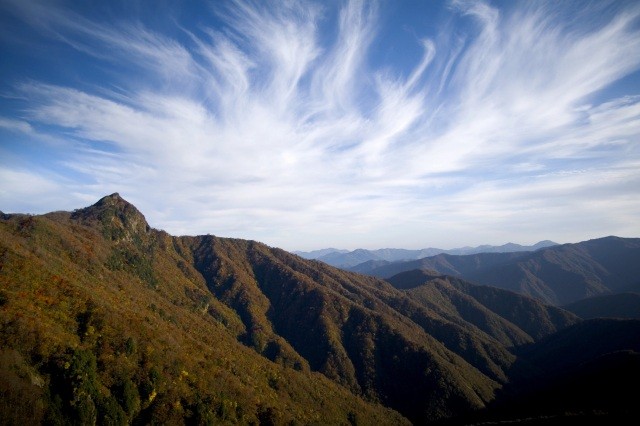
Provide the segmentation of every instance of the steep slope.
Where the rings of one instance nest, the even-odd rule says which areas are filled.
[[[372,276],[389,277],[401,272],[417,269],[431,269],[443,274],[456,276],[475,283],[494,286],[524,294],[555,305],[567,304],[590,296],[638,290],[640,284],[640,239],[633,238],[606,237],[574,244],[568,244],[542,249],[535,252],[507,253],[487,253],[465,256],[440,255],[415,261],[389,264],[369,271]]]
[[[620,294],[597,296],[584,299],[562,307],[584,319],[603,318],[617,318],[640,319],[640,294],[634,293],[620,293]]]
[[[357,422],[394,424],[407,422],[397,413],[366,401],[318,373],[311,373],[304,362],[296,369],[273,363],[238,341],[247,330],[239,314],[213,297],[200,273],[179,254],[179,242],[163,232],[150,229],[140,212],[115,194],[72,214],[61,212],[41,216],[5,215],[0,223],[0,417],[3,424],[37,424],[46,419],[46,424],[137,423],[254,423],[267,424],[324,422],[342,424]]]
[[[466,416],[448,420],[443,424],[523,424],[576,425],[587,424],[610,425],[635,425],[640,414],[635,393],[640,374],[640,320],[604,320],[600,319],[581,322],[547,337],[535,343],[518,348],[514,352],[520,357],[511,374],[512,382],[501,391],[501,396],[491,404],[489,409]]]
[[[606,354],[622,351],[629,351],[640,352],[640,320],[600,319],[594,319],[586,321],[582,321],[548,336],[536,343],[519,348],[516,353],[539,370],[548,375],[553,374],[584,363]]]
[[[221,300],[236,310],[246,325],[247,334],[242,338],[257,351],[274,360],[288,362],[281,342],[285,341],[308,362],[312,370],[319,371],[358,394],[363,394],[398,410],[414,421],[420,422],[483,406],[499,386],[496,380],[505,380],[504,371],[514,359],[497,341],[473,337],[466,329],[459,332],[469,341],[484,347],[482,353],[464,358],[470,352],[457,343],[451,345],[434,338],[434,334],[444,334],[455,325],[436,317],[385,282],[332,268],[320,262],[309,262],[283,251],[254,242],[212,238],[186,238],[183,242],[191,245],[195,264],[206,279],[212,292]]]
[[[495,285],[535,297],[546,302],[561,305],[592,296],[625,291],[638,283],[640,275],[640,239],[631,238],[607,237],[574,244],[568,244],[539,251],[509,263],[466,275],[469,280],[480,283]]]
[[[477,286],[457,278],[439,274],[434,271],[414,270],[398,274],[386,280],[397,288],[405,289],[410,297],[418,301],[431,310],[439,312],[450,320],[464,323],[468,327],[476,327],[509,347],[532,342],[578,322],[578,318],[564,310],[543,304],[534,299],[501,289],[484,286]]]
[[[553,416],[561,419],[577,415],[583,422],[587,419],[597,420],[599,424],[634,424],[640,411],[632,391],[637,385],[640,375],[640,320],[595,319],[578,323],[530,345],[524,346],[515,351],[519,357],[519,363],[514,366],[513,383],[503,391],[508,396],[495,404],[499,408],[494,414],[505,412],[518,417],[532,417]]]

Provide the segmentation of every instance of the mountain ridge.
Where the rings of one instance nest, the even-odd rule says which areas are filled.
[[[520,361],[512,348],[533,343],[580,321],[575,315],[512,292],[481,287],[448,276],[427,276],[425,282],[405,291],[395,288],[386,281],[334,268],[320,261],[311,261],[258,242],[205,235],[176,237],[150,227],[136,207],[115,193],[84,209],[33,216],[8,214],[0,219],[0,392],[0,415],[5,424],[21,424],[29,410],[34,423],[242,423],[269,424],[311,423],[352,424],[425,424],[487,408],[511,379],[513,368]],[[622,348],[635,348],[621,341]]]
[[[353,268],[362,263],[372,261],[381,261],[392,262],[418,259],[444,253],[454,255],[461,255],[483,253],[496,253],[511,252],[534,251],[543,248],[553,246],[558,244],[549,240],[544,240],[530,246],[525,246],[513,243],[507,243],[499,246],[487,245],[482,245],[475,247],[465,247],[450,249],[428,248],[414,250],[393,248],[386,248],[370,250],[360,248],[351,251],[335,249],[323,249],[310,252],[294,251],[293,253],[301,256],[307,259],[316,259],[337,267],[349,269]]]
[[[0,341],[0,382],[2,398],[0,413],[5,424],[22,424],[27,418],[34,423],[101,423],[158,422],[180,424],[184,421],[240,423],[285,423],[290,421],[317,422],[321,418],[315,406],[324,406],[322,417],[336,423],[349,423],[349,419],[387,424],[406,423],[406,419],[396,412],[353,394],[322,375],[302,366],[291,368],[270,361],[242,342],[246,327],[238,313],[213,297],[194,267],[184,260],[191,256],[180,240],[148,227],[134,207],[115,196],[108,196],[92,206],[72,212],[57,212],[39,216],[15,215],[0,223]]]
[[[462,278],[477,284],[499,287],[537,298],[547,303],[558,305],[567,304],[587,297],[622,292],[631,292],[640,290],[640,239],[609,236],[577,243],[559,245],[541,249],[533,252],[495,253],[483,253],[459,256],[443,254],[412,261],[391,263],[379,266],[375,264],[359,265],[358,272],[382,278],[387,278],[404,271],[415,269],[427,269]]]

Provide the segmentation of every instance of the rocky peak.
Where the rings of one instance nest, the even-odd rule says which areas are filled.
[[[139,241],[144,235],[149,233],[150,228],[144,216],[135,206],[124,199],[117,192],[102,198],[93,205],[83,209],[78,210],[72,215],[72,219],[78,220],[86,224],[96,224],[101,225],[103,234],[108,238],[115,241]]]
[[[94,204],[94,206],[109,205],[130,205],[130,203],[125,200],[121,197],[119,193],[115,192],[115,193],[105,196],[98,201],[98,202]]]

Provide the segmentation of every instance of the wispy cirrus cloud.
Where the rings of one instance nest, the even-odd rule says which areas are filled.
[[[152,225],[176,233],[212,233],[256,239],[291,249],[327,246],[449,246],[517,240],[524,243],[546,238],[573,241],[602,233],[638,234],[640,203],[635,183],[639,181],[640,103],[636,90],[622,95],[607,95],[607,88],[640,69],[639,9],[632,6],[582,11],[574,20],[552,3],[520,4],[502,10],[490,3],[456,1],[448,4],[449,19],[438,32],[406,39],[422,50],[409,69],[389,63],[377,68],[370,59],[383,44],[387,29],[378,4],[353,0],[336,9],[316,2],[267,4],[239,0],[210,6],[216,25],[178,23],[180,38],[150,29],[140,22],[100,21],[45,3],[6,2],[13,15],[107,69],[113,80],[77,86],[30,80],[13,87],[26,101],[23,110],[0,120],[6,135],[25,134],[37,142],[44,133],[73,140],[51,167],[85,177],[60,179],[42,169],[27,171],[0,162],[3,174],[52,180],[49,190],[62,194],[72,192],[84,199],[117,190],[145,211]],[[11,189],[3,194],[3,204],[19,206]],[[576,211],[582,212],[582,221],[575,222]]]

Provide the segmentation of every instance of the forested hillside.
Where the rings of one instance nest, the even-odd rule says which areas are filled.
[[[38,216],[1,214],[0,234],[0,419],[3,424],[41,423],[46,424],[215,424],[219,423],[270,424],[421,424],[475,413],[516,392],[509,383],[527,377],[520,365],[536,351],[520,352],[516,348],[530,347],[581,320],[571,313],[507,291],[475,286],[459,279],[423,272],[398,279],[394,286],[380,279],[347,272],[252,241],[211,236],[176,237],[150,227],[141,213],[115,193],[84,209]],[[636,350],[634,337],[621,332],[617,349]]]

